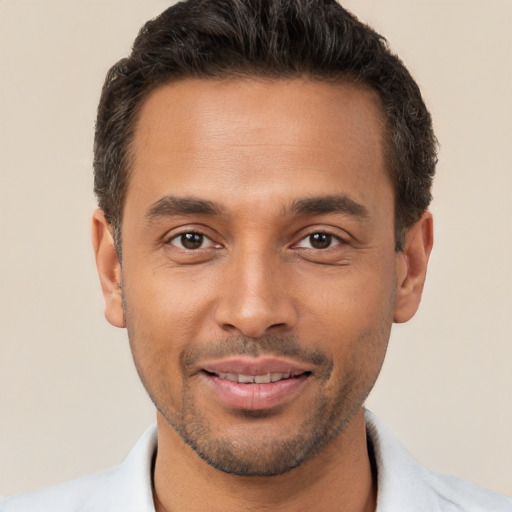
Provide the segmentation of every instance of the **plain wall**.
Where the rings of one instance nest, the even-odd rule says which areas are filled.
[[[92,142],[95,111],[104,75],[112,62],[126,55],[141,24],[171,3],[160,0],[0,0],[0,494],[6,495],[62,481],[119,463],[148,424],[154,421],[153,407],[139,382],[133,366],[125,332],[109,326],[103,318],[103,304],[90,245],[90,216],[95,204],[92,192]],[[349,0],[344,4],[385,35],[417,79],[432,113],[441,148],[432,209],[435,216],[436,241],[420,313],[408,324],[395,327],[383,373],[367,405],[390,426],[418,460],[436,471],[455,474],[512,496],[512,400],[512,327],[512,224],[512,121],[512,2],[505,0]]]

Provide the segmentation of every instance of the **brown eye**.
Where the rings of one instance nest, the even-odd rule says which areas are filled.
[[[201,247],[203,243],[204,237],[203,235],[196,233],[186,233],[181,236],[181,244],[187,249],[197,249]]]
[[[173,245],[181,249],[190,250],[194,250],[202,248],[206,240],[210,240],[202,234],[200,233],[191,232],[183,233],[173,238],[170,242]]]
[[[333,237],[327,233],[316,233],[309,236],[309,241],[312,248],[317,249],[325,249],[331,246]]]
[[[319,250],[323,250],[327,249],[344,244],[343,240],[339,237],[333,234],[327,232],[323,232],[319,231],[306,236],[302,239],[299,242],[295,247],[299,248]]]

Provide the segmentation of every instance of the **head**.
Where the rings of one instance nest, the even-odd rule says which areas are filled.
[[[401,251],[406,230],[418,220],[431,201],[431,186],[436,164],[436,144],[430,116],[422,99],[419,88],[399,58],[391,52],[385,39],[344,9],[334,0],[190,0],[171,7],[143,27],[134,43],[131,55],[115,64],[107,74],[98,111],[95,144],[95,190],[99,204],[112,228],[119,255],[121,250],[123,208],[132,169],[132,147],[137,117],[141,107],[151,92],[163,84],[194,78],[213,79],[251,77],[271,79],[290,79],[304,77],[317,81],[336,83],[350,83],[374,92],[379,99],[385,121],[386,168],[392,180],[395,196],[395,229],[396,249]]]
[[[431,218],[427,210],[435,159],[431,122],[417,87],[400,61],[389,52],[383,39],[333,2],[313,0],[192,1],[172,7],[143,27],[129,58],[115,65],[108,75],[100,104],[95,151],[96,188],[101,209],[95,216],[93,237],[106,303],[106,317],[114,326],[127,327],[134,360],[142,380],[159,413],[159,440],[180,439],[211,466],[236,475],[278,475],[341,448],[376,379],[385,354],[392,322],[408,321],[418,307],[432,241]]]

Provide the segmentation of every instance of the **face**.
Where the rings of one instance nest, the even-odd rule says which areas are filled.
[[[110,252],[110,281],[122,281],[123,303],[114,289],[107,301],[107,317],[114,325],[126,325],[137,370],[164,423],[211,465],[223,471],[243,475],[278,475],[310,459],[335,440],[360,409],[381,368],[393,319],[403,302],[397,300],[397,288],[404,286],[404,255],[395,253],[393,189],[385,169],[382,123],[378,100],[370,92],[348,85],[291,80],[263,82],[254,80],[206,81],[182,81],[155,90],[143,104],[135,134],[133,174],[127,192],[122,229],[123,268]]]

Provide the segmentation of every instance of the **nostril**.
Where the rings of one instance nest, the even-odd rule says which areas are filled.
[[[276,328],[281,328],[286,326],[286,324],[284,323],[276,323],[271,325],[270,324],[269,329]]]
[[[243,300],[235,300],[235,296],[228,296],[223,297],[216,306],[214,315],[215,321],[224,331],[233,334],[239,333],[252,338],[257,338],[269,332],[287,331],[294,326],[297,320],[297,312],[288,299],[273,302],[252,296]]]

